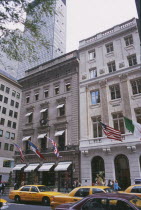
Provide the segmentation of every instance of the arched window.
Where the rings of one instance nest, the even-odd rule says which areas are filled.
[[[95,183],[98,176],[102,177],[102,179],[105,178],[105,171],[104,162],[103,158],[99,156],[95,156],[92,160],[91,164],[92,174],[92,183]]]
[[[125,155],[121,154],[121,155],[116,156],[115,161],[115,172],[116,178],[118,182],[120,187],[124,190],[125,189],[129,186],[130,186],[131,182],[130,180],[130,176],[129,163],[128,159]]]

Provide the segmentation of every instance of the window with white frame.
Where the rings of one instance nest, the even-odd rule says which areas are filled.
[[[96,55],[95,50],[94,48],[93,50],[88,52],[89,54],[89,60],[91,60],[95,59]]]
[[[114,61],[107,63],[107,64],[109,72],[110,73],[116,71],[116,66],[115,61]]]
[[[45,108],[40,111],[41,115],[41,119],[42,119],[46,120],[48,117],[48,108]]]
[[[65,114],[65,104],[63,103],[64,104],[59,104],[57,107],[58,112],[58,116],[64,116]]]
[[[0,129],[0,137],[4,136],[3,135],[3,130]]]
[[[136,107],[135,112],[137,122],[141,124],[141,107],[137,108]]]
[[[140,94],[141,92],[141,79],[138,79],[131,81],[131,83],[133,95],[138,94]]]
[[[94,90],[96,91],[91,91],[91,103],[92,105],[96,105],[96,104],[100,103],[100,94],[99,90]]]
[[[134,55],[131,55],[127,57],[129,65],[129,66],[133,66],[137,64],[136,54],[132,54]]]
[[[113,44],[114,43],[108,43],[110,44],[106,44],[106,47],[107,53],[113,52],[114,51]]]
[[[95,68],[93,68],[89,70],[90,78],[96,78],[97,76],[97,69]]]
[[[17,92],[16,96],[18,100],[19,98],[20,100],[20,93]]]
[[[16,91],[12,90],[12,96],[15,97],[16,95]]]
[[[44,98],[47,98],[49,96],[49,92],[47,88],[45,91],[44,89]]]
[[[27,118],[27,123],[32,123],[33,119],[33,112],[30,112],[25,115]]]
[[[101,121],[101,116],[96,116],[92,118],[93,132],[93,138],[103,137],[102,136],[102,128],[99,122]]]
[[[114,129],[121,131],[122,134],[126,133],[125,132],[124,120],[122,112],[117,112],[119,113],[114,113],[112,114],[113,120]]]
[[[133,43],[133,36],[131,35],[129,35],[125,37],[124,38],[126,46],[132,45]]]
[[[71,84],[70,83],[66,83],[65,86],[67,92],[71,90]]]
[[[10,144],[6,143],[4,145],[4,150],[8,150],[9,145]]]
[[[15,133],[11,133],[11,140],[15,140]]]
[[[39,93],[35,93],[35,101],[38,101],[39,99]]]
[[[30,96],[26,96],[26,103],[29,103],[30,101]]]
[[[55,95],[58,95],[59,93],[59,86],[56,86],[54,90],[55,91]]]
[[[6,131],[5,136],[5,138],[10,139],[10,132]]]
[[[110,86],[111,97],[111,101],[112,100],[116,99],[121,98],[120,91],[120,89],[119,84],[114,85]]]

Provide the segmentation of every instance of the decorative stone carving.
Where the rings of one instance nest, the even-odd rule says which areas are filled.
[[[122,63],[119,63],[119,68],[123,68],[125,66],[124,62],[120,62]]]
[[[106,86],[107,82],[106,78],[105,80],[100,81],[99,83],[101,87],[102,88]]]
[[[86,79],[87,77],[87,75],[85,74],[82,75],[82,80]]]
[[[99,72],[101,74],[105,73],[104,69],[100,69]]]
[[[121,82],[127,81],[127,74],[122,74],[120,75],[119,76]]]

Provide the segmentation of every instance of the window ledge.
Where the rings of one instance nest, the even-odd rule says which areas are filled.
[[[113,52],[106,53],[106,57],[109,57],[114,56],[114,52],[112,51]]]
[[[141,98],[141,93],[133,95],[130,97],[134,100],[140,98]]]
[[[131,45],[125,46],[125,50],[135,49],[134,45],[132,43]]]
[[[92,63],[97,61],[96,60],[95,58],[91,60],[88,60],[88,63]]]
[[[90,105],[90,107],[91,109],[98,108],[102,105],[99,103],[96,104],[94,104]]]
[[[62,115],[64,116],[58,116],[55,118],[59,119],[66,118],[66,115]]]
[[[114,99],[110,101],[110,104],[113,105],[120,105],[121,101],[122,101],[121,98],[117,98],[119,99]]]

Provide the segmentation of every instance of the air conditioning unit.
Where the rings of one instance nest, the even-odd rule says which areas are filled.
[[[41,119],[40,122],[41,127],[42,126],[47,124],[48,120],[46,119]]]

